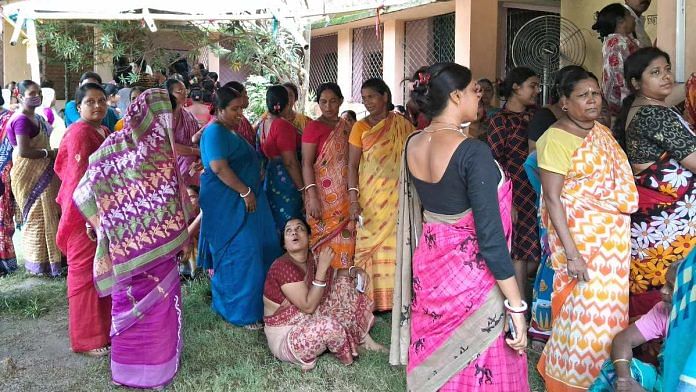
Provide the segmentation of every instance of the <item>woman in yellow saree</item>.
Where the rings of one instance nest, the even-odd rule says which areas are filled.
[[[357,226],[354,265],[365,270],[370,278],[365,292],[375,301],[375,311],[391,310],[396,260],[396,219],[398,208],[398,184],[402,151],[407,137],[414,131],[414,127],[405,117],[393,113],[390,89],[382,79],[374,78],[364,82],[361,89],[363,103],[370,114],[354,125],[349,138],[349,154],[348,191],[350,199],[350,214],[352,219],[358,222]]]

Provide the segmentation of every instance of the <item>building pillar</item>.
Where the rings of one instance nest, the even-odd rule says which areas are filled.
[[[498,0],[455,0],[455,62],[470,68],[475,78],[487,77],[492,80],[496,78],[498,46],[498,19],[499,5]],[[483,31],[480,26],[487,26]],[[473,26],[480,27],[474,31]]]
[[[403,89],[401,84],[404,78],[404,46],[405,24],[403,20],[388,20],[384,22],[383,45],[383,79],[390,88],[392,93],[392,102],[395,104],[402,104],[404,100],[403,93]]]
[[[114,79],[113,58],[113,51],[106,49],[95,50],[94,57],[94,72],[100,75],[104,83],[108,83],[110,81]],[[100,42],[101,31],[95,27],[94,32],[94,42]],[[87,69],[81,72],[88,71]]]
[[[337,83],[341,89],[346,101],[349,101],[352,94],[352,29],[347,28],[338,31],[337,36]]]

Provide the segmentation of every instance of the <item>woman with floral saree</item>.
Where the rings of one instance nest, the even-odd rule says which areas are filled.
[[[108,355],[109,351],[111,316],[111,297],[100,298],[94,286],[93,278],[94,260],[97,247],[93,231],[73,201],[74,192],[87,169],[90,155],[99,149],[109,132],[108,128],[100,124],[106,114],[108,104],[104,89],[99,84],[87,83],[78,88],[75,100],[81,120],[71,124],[62,140],[55,162],[55,170],[62,183],[56,200],[61,208],[61,214],[56,241],[59,247],[67,257],[68,267],[67,285],[68,307],[68,326],[72,351],[91,356],[99,356]]]
[[[543,190],[542,217],[547,228],[551,262],[554,268],[553,289],[551,298],[552,320],[551,335],[539,360],[538,369],[544,380],[548,391],[585,391],[599,374],[603,362],[608,359],[612,338],[628,325],[628,278],[630,263],[630,214],[637,209],[638,196],[627,159],[608,129],[596,121],[601,113],[601,92],[597,81],[584,70],[573,70],[564,76],[560,86],[561,104],[566,115],[545,132],[537,142],[538,163]]]
[[[525,313],[527,308],[518,289],[509,250],[512,232],[512,200],[511,183],[494,160],[486,144],[465,134],[459,124],[476,119],[481,92],[469,69],[454,63],[438,63],[424,69],[410,96],[432,121],[428,127],[410,137],[406,144],[401,172],[399,211],[399,252],[394,303],[390,363],[407,365],[408,389],[412,391],[497,391],[528,392]]]
[[[18,84],[22,107],[15,112],[7,125],[7,137],[13,147],[13,165],[10,173],[12,189],[19,211],[17,215],[22,226],[22,244],[24,251],[25,269],[31,274],[59,276],[62,272],[63,266],[61,253],[56,244],[56,236],[60,212],[55,200],[59,186],[59,180],[55,175],[53,167],[56,151],[50,149],[50,128],[42,117],[35,113],[35,109],[41,105],[42,100],[39,85],[31,80],[25,80]]]
[[[305,203],[308,221],[311,228],[310,246],[315,254],[327,246],[333,249],[335,257],[330,266],[336,269],[352,267],[355,245],[355,222],[350,219],[349,212],[350,203],[347,190],[348,152],[348,138],[350,131],[346,121],[339,117],[339,109],[344,99],[339,86],[334,83],[323,83],[317,90],[317,102],[322,112],[322,116],[308,124],[302,137],[303,176],[305,184]]]
[[[73,196],[75,203],[96,232],[97,247],[94,265],[94,279],[97,290],[101,296],[112,294],[111,369],[113,383],[136,388],[159,388],[168,385],[177,373],[182,346],[182,301],[178,270],[177,256],[188,239],[187,229],[189,208],[183,179],[178,170],[174,142],[171,101],[165,89],[149,89],[142,94],[128,107],[123,131],[109,135],[99,149],[91,155],[88,167]]]
[[[290,219],[284,229],[283,242],[287,253],[274,261],[267,275],[264,287],[264,310],[265,332],[271,352],[277,359],[299,365],[306,371],[314,368],[318,356],[328,349],[345,365],[351,364],[358,355],[357,346],[370,350],[383,350],[382,346],[372,340],[368,332],[373,324],[372,301],[364,294],[357,290],[355,281],[358,275],[363,279],[369,279],[363,270],[353,267],[349,270],[334,271],[330,266],[335,257],[330,247],[324,247],[316,257],[310,250],[308,225],[300,219]]]
[[[630,317],[643,315],[660,301],[659,289],[665,282],[666,271],[672,262],[685,258],[696,245],[696,152],[696,136],[686,121],[677,111],[666,104],[665,99],[673,90],[674,81],[668,54],[656,48],[639,49],[625,61],[625,76],[632,93],[626,100],[622,111],[615,124],[617,133],[624,132],[626,143],[625,150],[632,167],[639,195],[639,209],[632,216],[631,240]]]
[[[375,311],[386,311],[391,309],[396,261],[396,215],[398,207],[398,193],[394,191],[397,187],[399,179],[399,169],[403,147],[407,138],[414,131],[414,126],[403,116],[394,114],[390,89],[382,79],[373,78],[364,82],[361,89],[363,103],[370,114],[365,118],[355,123],[349,136],[348,189],[350,200],[350,215],[357,225],[354,265],[365,270],[370,277],[370,284],[365,292],[375,301]]]
[[[12,193],[10,178],[10,174],[12,166],[12,155],[13,147],[8,138],[6,126],[12,115],[13,111],[1,109],[4,104],[4,99],[0,96],[0,189],[2,192],[0,195],[0,276],[12,273],[18,269],[17,264],[16,255],[12,238],[14,234],[15,228],[14,220],[15,204],[14,197]]]

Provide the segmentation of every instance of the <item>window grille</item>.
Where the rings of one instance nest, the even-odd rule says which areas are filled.
[[[376,35],[375,26],[370,26],[353,30],[353,41],[352,60],[353,66],[352,89],[352,98],[354,102],[362,102],[360,90],[363,82],[368,79],[376,77],[383,78],[383,25],[379,25],[379,39]]]
[[[314,94],[321,83],[332,82],[337,82],[337,34],[321,36],[311,38],[310,51],[309,90],[310,94]]]

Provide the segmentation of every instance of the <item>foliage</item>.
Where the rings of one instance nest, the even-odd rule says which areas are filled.
[[[266,89],[273,84],[272,80],[266,77],[258,75],[250,75],[245,83],[245,87],[249,98],[249,106],[245,113],[252,124],[258,120],[266,110]]]

